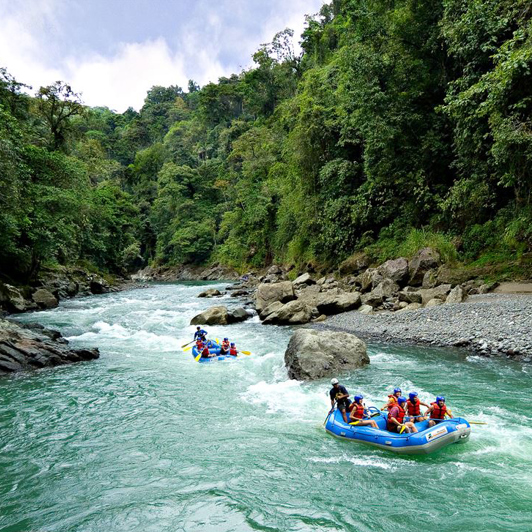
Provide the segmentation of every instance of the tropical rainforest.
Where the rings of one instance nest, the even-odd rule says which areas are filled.
[[[89,264],[103,272],[129,272],[143,264],[166,265],[219,263],[239,268],[259,267],[273,263],[334,267],[360,249],[379,260],[407,254],[428,243],[450,259],[468,262],[514,260],[532,251],[532,4],[527,0],[335,0],[307,19],[299,54],[294,51],[292,30],[283,30],[253,55],[253,67],[201,87],[191,80],[186,88],[153,86],[139,112],[131,108],[121,114],[104,107],[88,108],[67,81],[33,90],[2,67],[0,71],[0,272],[9,279],[28,280],[44,266]]]

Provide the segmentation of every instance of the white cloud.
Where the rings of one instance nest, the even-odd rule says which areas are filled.
[[[305,13],[317,11],[324,0],[293,0],[289,3],[278,0],[272,0],[268,5],[257,3],[257,10],[253,10],[253,3],[240,0],[219,0],[217,8],[202,0],[197,0],[190,19],[182,21],[177,31],[174,50],[163,36],[140,42],[117,43],[112,54],[107,56],[94,52],[65,53],[61,46],[61,26],[68,23],[68,3],[63,0],[0,0],[0,18],[2,25],[0,36],[0,66],[4,66],[20,81],[31,84],[36,88],[61,80],[69,82],[76,91],[83,93],[83,100],[91,106],[104,105],[121,112],[130,106],[141,108],[147,91],[151,86],[176,84],[186,88],[189,78],[203,84],[251,65],[251,56],[261,43],[270,41],[275,33],[289,27],[295,30],[296,39],[303,30]],[[258,23],[254,16],[268,17]]]

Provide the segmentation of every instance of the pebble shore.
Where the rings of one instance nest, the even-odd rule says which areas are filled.
[[[532,295],[508,294],[487,294],[470,296],[464,303],[424,308],[403,313],[382,312],[368,315],[353,311],[329,317],[325,322],[314,324],[313,328],[339,330],[352,333],[362,338],[390,342],[464,348],[481,356],[502,356],[527,362],[532,362]]]

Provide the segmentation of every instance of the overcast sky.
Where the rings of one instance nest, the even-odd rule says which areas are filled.
[[[20,81],[30,84],[35,88],[61,80],[69,82],[75,91],[83,93],[83,101],[92,106],[106,106],[121,112],[129,106],[140,108],[147,90],[154,85],[179,85],[186,89],[189,79],[193,79],[201,85],[251,66],[251,56],[262,43],[270,42],[276,33],[288,27],[295,30],[296,44],[304,26],[304,15],[317,13],[324,1],[319,0],[42,0],[0,0],[0,64]]]

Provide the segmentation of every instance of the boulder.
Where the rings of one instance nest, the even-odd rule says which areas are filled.
[[[343,332],[321,331],[301,329],[293,333],[285,354],[285,363],[288,371],[288,375],[291,379],[304,380],[308,381],[335,375],[340,372],[359,368],[369,364],[370,360],[368,356],[365,343],[354,335]]]
[[[405,307],[397,311],[397,313],[400,313],[415,310],[422,308],[422,304],[420,303],[412,302],[414,303],[410,303]]]
[[[322,314],[312,320],[313,323],[318,322],[322,322],[326,321],[327,317],[326,315]]]
[[[209,298],[221,296],[222,294],[219,290],[215,289],[207,289],[199,294],[197,297],[200,298]]]
[[[459,286],[457,286],[451,290],[448,295],[445,301],[446,304],[455,304],[463,302],[465,298],[465,294],[463,289]]]
[[[54,308],[58,306],[58,301],[56,297],[49,291],[45,289],[38,289],[32,294],[32,298],[35,303],[42,309],[47,309]]]
[[[436,298],[434,298],[430,300],[425,305],[427,308],[437,306],[444,304],[444,301],[440,299]]]
[[[423,305],[426,305],[430,300],[434,299],[438,299],[443,302],[447,299],[447,295],[451,290],[451,284],[441,285],[431,289],[421,289],[420,291]]]
[[[283,305],[267,315],[263,322],[265,324],[288,325],[292,325],[308,323],[314,316],[314,308],[300,301],[297,300],[291,301]]]
[[[101,294],[108,293],[110,290],[109,284],[103,278],[99,277],[93,277],[90,281],[90,289],[91,293],[96,295]]]
[[[259,311],[259,316],[261,320],[264,320],[268,315],[273,313],[282,308],[283,304],[279,301],[275,301],[267,307],[260,312]]]
[[[301,287],[307,285],[312,285],[316,283],[317,282],[313,279],[312,279],[309,273],[305,273],[297,277],[293,282],[293,286],[296,288]]]
[[[256,308],[259,313],[272,303],[278,301],[282,303],[286,303],[295,299],[296,297],[294,291],[293,284],[289,281],[279,282],[281,283],[269,284],[260,284],[257,289],[256,294]]]
[[[329,294],[331,292],[325,292],[321,293],[321,286],[316,284],[309,286],[305,286],[297,291],[297,299],[305,303],[310,306],[317,306],[317,303]]]
[[[231,319],[227,307],[223,306],[216,306],[208,309],[200,314],[193,317],[189,325],[225,325],[229,324]]]
[[[365,314],[369,314],[373,313],[373,307],[370,305],[365,304],[361,305],[359,309],[358,309],[360,313]]]
[[[239,308],[233,310],[229,312],[228,321],[230,323],[235,323],[245,321],[253,315],[247,311],[243,308],[239,307]]]
[[[17,313],[24,312],[27,308],[27,304],[20,290],[15,287],[11,285],[0,282],[0,308],[3,308],[9,312]]]
[[[433,269],[429,270],[424,274],[422,284],[422,288],[427,289],[433,288],[438,284],[437,275],[437,270]]]
[[[402,285],[408,279],[409,273],[409,267],[408,262],[406,258],[401,257],[397,259],[387,261],[380,266],[377,270],[382,277],[386,279],[390,279],[396,283]]]
[[[422,303],[422,297],[419,289],[412,287],[408,286],[404,288],[399,292],[398,291],[398,296],[399,300],[409,303]]]
[[[357,252],[347,259],[340,264],[339,269],[339,273],[343,276],[353,274],[357,274],[368,268],[370,262],[369,258],[366,253],[362,252]]]
[[[441,260],[438,252],[431,248],[427,247],[418,251],[414,257],[411,260],[409,264],[409,284],[415,286],[421,285],[425,274],[429,269],[436,268],[439,266]]]
[[[33,326],[31,328],[0,319],[0,375],[17,371],[54,366],[75,362],[95,359],[99,357],[98,349],[72,349],[68,347],[68,342],[61,337],[57,337],[55,331],[49,331],[45,328]]]
[[[384,280],[384,277],[380,274],[378,270],[374,268],[369,268],[365,271],[356,278],[356,283],[360,285],[362,293],[374,288],[381,282]]]
[[[240,289],[232,292],[231,297],[242,297],[247,296],[251,293],[248,290]]]
[[[361,298],[359,292],[350,292],[352,293],[328,294],[330,293],[325,294],[323,298],[317,302],[316,306],[318,311],[320,314],[331,315],[348,311],[359,307],[361,303]]]
[[[466,268],[462,268],[455,266],[451,266],[447,264],[443,264],[437,271],[437,284],[451,284],[453,287],[459,284],[462,284],[470,280],[472,275],[470,270]]]
[[[364,294],[361,298],[362,304],[369,305],[373,307],[376,307],[382,304],[386,299],[391,297],[398,293],[400,287],[395,282],[390,279],[384,279],[377,287],[368,294]]]

